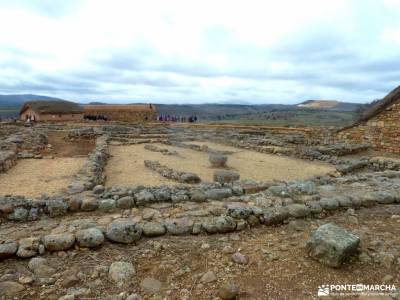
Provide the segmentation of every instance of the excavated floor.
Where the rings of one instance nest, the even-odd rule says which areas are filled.
[[[154,186],[166,184],[175,184],[174,181],[164,178],[155,172],[144,167],[144,160],[155,160],[168,167],[178,171],[196,173],[204,181],[212,182],[215,169],[211,168],[208,159],[208,153],[185,148],[156,144],[157,147],[167,149],[178,152],[179,156],[171,155],[163,155],[158,152],[154,152],[144,149],[144,144],[138,145],[116,146],[110,146],[111,157],[106,168],[106,173],[107,177],[106,186],[120,185],[121,186],[132,186],[139,185]],[[328,164],[319,162],[314,162],[293,158],[261,153],[213,143],[197,143],[207,145],[212,149],[233,152],[229,156],[227,164],[229,168],[238,172],[242,179],[249,179],[259,181],[282,180],[288,181],[305,179],[316,175],[320,175],[328,173],[334,170],[334,167]]]

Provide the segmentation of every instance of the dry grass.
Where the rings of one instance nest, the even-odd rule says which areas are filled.
[[[168,156],[146,150],[143,145],[115,146],[110,148],[112,156],[106,169],[107,179],[107,186],[118,185],[150,185],[174,184],[174,182],[162,177],[156,173],[145,168],[144,165],[144,160],[157,160],[162,164],[179,171],[193,172],[199,175],[203,181],[212,181],[213,173],[215,169],[211,168],[208,159],[208,154],[204,152],[200,152],[188,149],[162,145],[158,145],[159,147],[166,148],[177,151],[181,156]],[[240,173],[242,179],[251,179],[260,181],[305,179],[315,175],[324,174],[334,170],[334,168],[328,164],[317,162],[311,162],[303,160],[260,153],[212,143],[196,143],[199,144],[207,144],[211,149],[224,150],[235,152],[228,158],[228,166]]]
[[[16,195],[23,195],[29,197],[35,197],[39,196],[43,193],[54,195],[67,187],[67,186],[72,180],[73,175],[76,174],[83,165],[85,161],[85,158],[57,158],[53,159],[29,159],[19,160],[17,164],[6,173],[0,174],[0,195],[5,195],[9,194]]]

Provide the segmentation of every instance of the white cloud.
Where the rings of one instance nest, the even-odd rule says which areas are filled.
[[[318,0],[292,1],[287,0],[275,1],[258,0],[238,1],[151,0],[145,1],[119,0],[100,0],[68,1],[59,6],[60,1],[0,1],[0,26],[8,30],[0,30],[0,93],[43,93],[78,100],[104,99],[125,100],[153,99],[165,102],[249,101],[258,102],[295,102],[310,98],[353,100],[369,100],[382,96],[397,83],[392,79],[382,83],[382,78],[394,78],[393,70],[387,70],[388,60],[398,61],[400,39],[400,20],[399,1],[389,0],[382,2],[354,0],[322,1]]]

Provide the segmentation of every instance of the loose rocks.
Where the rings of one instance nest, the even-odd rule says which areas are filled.
[[[223,300],[233,300],[237,298],[239,294],[239,290],[235,284],[230,282],[225,284],[219,289],[218,296]]]
[[[113,262],[110,266],[109,271],[109,275],[110,279],[117,283],[117,285],[121,286],[129,280],[134,276],[136,272],[134,267],[131,263],[119,261],[115,262]]]
[[[338,267],[352,255],[356,253],[360,242],[359,237],[336,225],[329,223],[321,226],[311,234],[311,237],[306,246],[309,255],[323,264],[334,267]]]

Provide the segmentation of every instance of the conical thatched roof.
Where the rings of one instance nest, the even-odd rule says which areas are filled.
[[[32,100],[24,103],[20,111],[20,115],[26,110],[30,108],[35,111],[42,114],[70,114],[83,113],[84,111],[83,107],[82,107],[76,103],[64,100],[60,101],[48,100]]]

